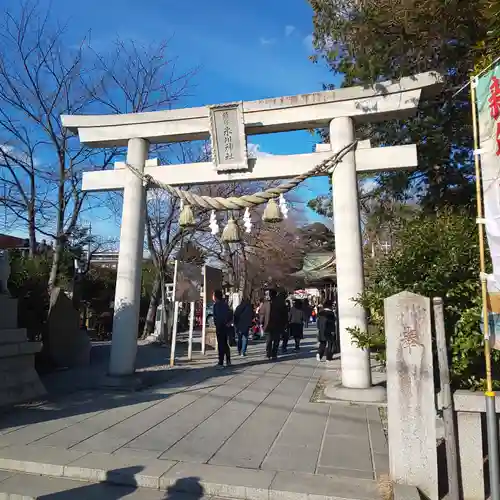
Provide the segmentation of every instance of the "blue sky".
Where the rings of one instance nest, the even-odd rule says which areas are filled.
[[[198,68],[188,97],[181,102],[180,106],[197,106],[239,100],[249,100],[310,92],[321,90],[322,84],[335,82],[325,65],[312,63],[308,58],[312,53],[312,10],[306,0],[255,0],[249,1],[205,0],[87,0],[80,2],[57,0],[40,0],[40,6],[51,5],[57,18],[68,23],[67,42],[77,44],[90,32],[91,45],[100,52],[112,49],[115,38],[132,39],[144,44],[170,39],[171,57],[177,57],[178,72]],[[291,154],[311,151],[317,139],[306,131],[253,137],[250,141],[257,144],[261,151],[276,154]],[[310,181],[299,191],[298,196],[305,200],[328,192],[328,180],[324,178]],[[15,6],[19,0],[3,0],[2,7]],[[308,217],[316,218],[309,210]]]

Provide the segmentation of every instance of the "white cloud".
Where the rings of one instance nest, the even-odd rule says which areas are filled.
[[[154,202],[158,203],[160,202],[164,202],[169,199],[169,194],[164,190],[160,188],[150,188],[147,192],[147,201],[150,202]]]
[[[248,142],[247,146],[248,156],[250,158],[254,158],[268,156],[272,156],[272,154],[261,150],[261,145],[249,142]],[[211,147],[210,143],[206,143],[203,148],[205,154],[211,157]]]
[[[334,40],[330,36],[326,36],[323,43],[324,43],[324,49],[328,51],[334,50],[336,46],[336,44]]]
[[[314,50],[313,41],[313,36],[314,35],[310,34],[303,38],[303,43],[307,50],[312,52]]]
[[[272,154],[267,152],[261,151],[261,146],[258,144],[250,143],[249,142],[247,146],[248,152],[248,157],[251,158],[263,157],[268,156],[272,156]]]
[[[266,45],[270,45],[275,43],[277,39],[271,38],[260,37],[259,42],[260,40],[260,44],[264,46]]]
[[[28,169],[40,166],[40,163],[37,157],[32,157],[26,153],[22,151],[20,151],[16,148],[10,145],[0,143],[0,160],[4,159],[11,162],[17,161],[21,164],[25,165]],[[2,158],[4,154],[6,158]]]
[[[360,183],[360,190],[363,194],[367,194],[371,192],[378,187],[378,182],[377,184],[376,178],[369,178],[367,179],[363,179]]]
[[[287,37],[291,35],[295,30],[296,29],[295,26],[291,25],[287,25],[285,28],[285,36]]]

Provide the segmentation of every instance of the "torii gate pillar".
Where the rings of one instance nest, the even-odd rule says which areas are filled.
[[[366,330],[367,324],[364,308],[352,300],[363,292],[364,288],[363,260],[358,195],[358,189],[355,152],[351,151],[345,155],[341,164],[337,165],[332,175],[333,210],[335,242],[338,300],[339,328],[340,335],[342,386],[351,389],[367,389],[371,387],[371,373],[369,352],[359,348],[353,343],[350,329],[358,327],[362,331]],[[354,125],[351,117],[340,117],[330,121],[330,137],[332,153],[340,150],[354,141]]]
[[[126,177],[123,199],[122,219],[120,232],[119,253],[114,305],[113,334],[109,367],[109,376],[115,376],[132,375],[135,370],[140,304],[142,267],[145,224],[145,192],[141,179],[130,171],[124,173]],[[127,162],[142,173],[144,170],[149,150],[149,144],[147,140],[139,138],[133,138],[128,141]]]

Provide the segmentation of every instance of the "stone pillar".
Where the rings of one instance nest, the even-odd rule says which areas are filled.
[[[457,420],[460,466],[460,474],[462,481],[463,497],[472,500],[478,500],[484,498],[485,491],[484,470],[485,462],[483,454],[481,412],[468,412],[456,411]]]
[[[145,222],[144,203],[145,192],[141,178],[130,171],[122,173],[126,176],[124,192],[115,296],[113,326],[113,331],[109,372],[109,376],[125,376],[134,374],[137,348],[140,296]],[[127,163],[143,172],[148,154],[149,144],[146,140],[139,138],[133,138],[128,141]]]
[[[342,385],[347,388],[364,389],[371,387],[371,373],[369,356],[368,352],[355,346],[350,333],[347,329],[357,327],[365,331],[367,327],[365,311],[361,306],[351,300],[363,292],[364,286],[362,244],[359,209],[357,175],[354,150],[343,156],[342,164],[337,165],[332,176],[333,190],[333,212],[335,236],[335,247],[338,293],[338,305],[341,359]],[[354,127],[351,117],[339,117],[330,122],[330,139],[333,153],[339,150],[354,141]]]

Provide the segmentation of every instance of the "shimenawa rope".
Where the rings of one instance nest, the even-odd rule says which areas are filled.
[[[179,198],[186,204],[197,207],[219,211],[222,210],[238,210],[248,208],[262,204],[266,202],[290,191],[308,178],[314,175],[325,172],[337,166],[345,155],[351,151],[356,147],[358,141],[354,141],[308,171],[278,186],[256,193],[239,197],[228,197],[228,198],[200,195],[154,180],[149,174],[144,174],[130,164],[125,163],[126,167],[142,180],[146,190],[153,186],[164,189],[172,195]]]

